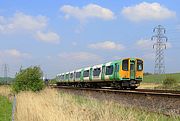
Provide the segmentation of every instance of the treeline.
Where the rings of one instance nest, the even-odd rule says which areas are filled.
[[[148,72],[144,72],[144,76],[148,75],[152,75],[152,73]]]
[[[15,78],[7,77],[7,79],[3,78],[5,77],[0,77],[0,85],[11,84],[12,84],[12,83],[14,79]],[[8,81],[5,81],[6,80]]]

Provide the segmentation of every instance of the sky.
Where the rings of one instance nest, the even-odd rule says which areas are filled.
[[[21,0],[0,0],[0,68],[1,66],[0,76],[3,76],[3,65],[8,64],[8,75],[14,77],[15,73],[19,71],[20,67],[25,68],[37,65],[41,67],[45,75],[49,78],[53,78],[59,73],[70,71],[84,67],[90,66],[128,57],[136,57],[144,59],[144,71],[153,73],[154,69],[154,65],[155,51],[152,47],[155,41],[151,41],[151,37],[157,33],[153,33],[153,28],[161,24],[166,30],[165,36],[168,36],[167,48],[164,52],[165,56],[166,73],[173,73],[180,72],[180,64],[178,63],[180,59],[179,52],[180,54],[180,13],[180,1],[178,0],[131,0],[116,0],[112,1],[106,0],[27,0],[29,1]]]

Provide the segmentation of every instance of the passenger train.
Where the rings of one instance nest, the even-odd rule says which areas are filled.
[[[121,59],[102,64],[92,66],[79,69],[64,73],[59,74],[56,76],[57,80],[57,85],[62,86],[68,86],[81,87],[86,88],[84,87],[94,88],[109,87],[121,89],[134,89],[138,87],[143,79],[143,60],[138,58],[123,58],[125,59]]]

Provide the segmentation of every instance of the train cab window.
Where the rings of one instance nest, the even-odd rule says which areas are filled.
[[[81,74],[81,72],[76,72],[76,76],[74,77],[79,78],[80,78]]]
[[[143,69],[143,61],[141,60],[137,60],[137,69],[138,71],[142,71]]]
[[[83,77],[89,77],[89,70],[85,70],[83,74]]]
[[[72,80],[73,76],[73,73],[70,73],[70,77]]]
[[[128,71],[128,67],[129,63],[128,65],[129,61],[128,59],[124,60],[122,62],[122,70],[127,71]]]
[[[106,75],[112,75],[113,73],[113,65],[109,66],[106,66]]]
[[[101,69],[99,68],[95,68],[93,71],[93,76],[99,76],[101,71]]]

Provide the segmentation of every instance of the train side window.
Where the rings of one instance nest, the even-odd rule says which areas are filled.
[[[61,75],[57,77],[59,78],[57,79],[61,80],[61,76],[63,75]]]
[[[70,78],[69,77],[69,74],[66,74],[66,79]]]
[[[106,75],[112,75],[113,73],[113,65],[109,66],[106,66]]]
[[[101,71],[101,69],[99,68],[95,68],[93,71],[93,76],[99,76]]]
[[[83,74],[83,77],[89,77],[89,70],[85,70]]]
[[[72,80],[73,76],[73,73],[70,73],[70,77]]]
[[[64,80],[64,75],[62,75],[62,80]]]
[[[143,61],[141,60],[137,60],[137,69],[138,71],[142,71],[143,69]]]
[[[76,78],[80,78],[81,74],[81,72],[76,72]]]
[[[122,70],[127,71],[128,71],[128,64],[129,66],[128,62],[129,64],[128,58],[127,60],[123,60],[122,63]]]

